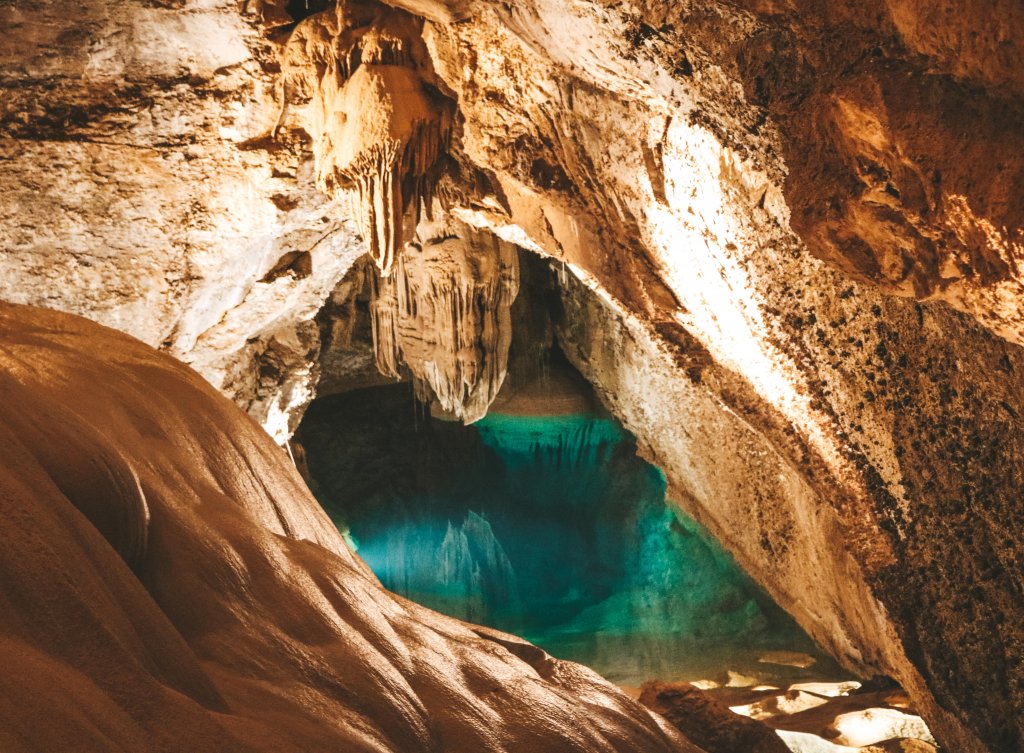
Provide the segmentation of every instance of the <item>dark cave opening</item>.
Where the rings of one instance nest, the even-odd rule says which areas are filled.
[[[288,14],[295,22],[299,22],[309,17],[334,6],[334,0],[288,0],[285,9]]]
[[[560,658],[575,660],[626,686],[655,677],[672,680],[728,679],[729,671],[766,682],[791,682],[844,675],[698,524],[666,499],[663,473],[637,456],[634,440],[611,416],[599,412],[538,415],[493,413],[471,426],[433,418],[417,404],[409,384],[366,388],[314,401],[298,432],[319,499],[358,552],[390,590],[448,615],[522,636]]]
[[[559,657],[584,663],[618,684],[633,686],[651,678],[729,683],[734,676],[781,683],[849,677],[741,569],[707,531],[667,498],[664,473],[638,456],[635,439],[600,404],[590,386],[560,351],[556,331],[563,316],[557,270],[547,261],[523,252],[520,258],[522,284],[511,314],[515,323],[507,381],[487,416],[470,426],[437,417],[416,399],[412,385],[365,378],[320,378],[335,389],[311,403],[294,440],[303,449],[311,487],[335,522],[388,589],[451,616],[520,635]],[[368,349],[368,304],[358,278],[347,281],[348,303],[327,308],[331,321],[346,320],[347,343],[321,355],[326,371],[338,371],[338,364],[363,363],[357,352]],[[340,328],[321,322],[324,334]]]

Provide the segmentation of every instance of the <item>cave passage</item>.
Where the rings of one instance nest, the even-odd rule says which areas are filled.
[[[702,527],[667,501],[663,472],[637,457],[634,439],[602,409],[541,414],[493,412],[472,426],[433,418],[416,403],[410,385],[400,384],[364,389],[315,400],[296,435],[306,453],[313,488],[328,512],[388,589],[448,615],[520,635],[558,657],[584,663],[619,685],[632,686],[649,679],[730,681],[729,672],[766,682],[832,679],[845,675],[741,569]]]

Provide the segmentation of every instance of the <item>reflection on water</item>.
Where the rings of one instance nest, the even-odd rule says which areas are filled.
[[[470,428],[413,415],[411,399],[402,387],[388,387],[317,401],[299,431],[322,502],[387,588],[447,614],[521,635],[559,657],[583,662],[614,681],[628,686],[654,677],[685,680],[720,676],[727,670],[793,681],[811,676],[799,668],[775,666],[770,673],[757,659],[769,651],[817,652],[810,640],[740,569],[697,523],[665,501],[666,482],[661,471],[637,457],[633,440],[611,417],[594,415],[526,416],[490,415]],[[813,677],[828,668],[818,661]]]

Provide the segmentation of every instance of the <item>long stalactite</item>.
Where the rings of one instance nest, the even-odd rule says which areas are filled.
[[[280,124],[292,114],[312,138],[318,187],[331,196],[343,195],[350,201],[351,213],[382,276],[390,276],[404,243],[406,214],[412,215],[412,225],[424,206],[429,210],[452,129],[453,104],[438,91],[421,35],[422,22],[411,14],[374,3],[343,4],[304,20],[294,31],[284,52]]]
[[[436,402],[441,412],[468,423],[481,419],[499,392],[507,371],[512,327],[510,309],[520,283],[516,248],[491,234],[448,218],[447,222],[424,222],[419,225],[423,236],[407,247],[391,275],[376,274],[372,283],[372,322],[377,365],[382,374],[398,377],[404,365],[410,371],[420,400],[426,403]]]

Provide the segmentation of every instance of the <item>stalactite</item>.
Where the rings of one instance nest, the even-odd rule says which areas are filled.
[[[403,363],[411,373],[418,398],[427,403],[435,400],[442,412],[469,423],[482,417],[498,392],[506,374],[511,333],[510,306],[518,290],[518,261],[515,248],[486,232],[450,220],[446,222],[422,222],[417,242],[410,243],[397,261],[392,276],[377,275],[372,284],[372,313],[374,341],[378,368],[384,375],[399,376]]]
[[[347,196],[359,229],[382,276],[390,276],[403,245],[405,216],[411,212],[418,222],[421,205],[429,206],[451,130],[453,105],[435,89],[429,61],[421,36],[421,22],[405,12],[373,3],[347,3],[306,20],[293,33],[284,56],[282,122],[294,104],[302,105],[298,125],[312,136],[318,186],[328,194]]]

